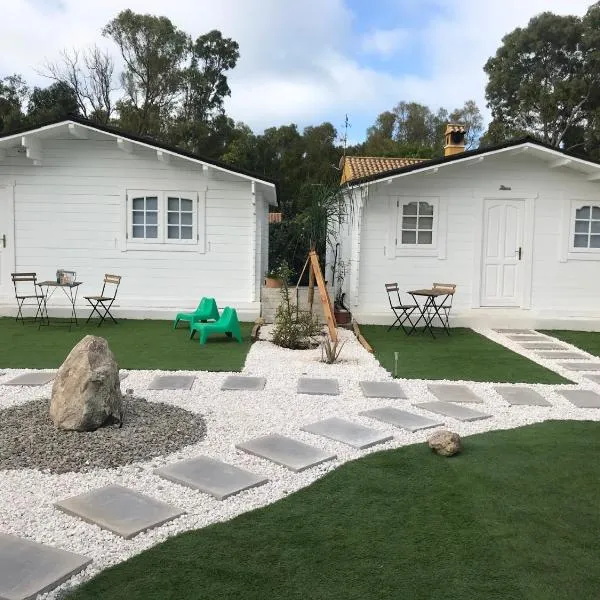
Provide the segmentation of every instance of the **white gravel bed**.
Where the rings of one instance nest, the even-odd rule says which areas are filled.
[[[54,598],[59,590],[83,582],[98,572],[178,533],[230,519],[239,514],[274,502],[311,483],[339,465],[368,453],[425,441],[433,430],[410,433],[358,415],[360,411],[390,405],[430,417],[434,415],[413,407],[416,403],[435,399],[427,390],[428,380],[398,380],[409,396],[408,400],[364,398],[357,383],[361,380],[392,380],[391,376],[357,341],[351,332],[340,330],[340,336],[345,342],[340,363],[331,366],[320,362],[320,350],[292,351],[279,348],[266,341],[258,341],[251,347],[243,373],[267,378],[266,388],[260,392],[220,391],[221,383],[229,373],[181,371],[197,377],[191,390],[163,391],[146,389],[154,376],[167,373],[162,371],[130,371],[122,386],[151,401],[167,402],[204,415],[207,425],[206,439],[171,455],[110,470],[54,475],[32,470],[0,471],[0,531],[79,553],[92,558],[93,562],[86,570],[43,598]],[[53,502],[112,483],[118,483],[185,510],[187,514],[160,527],[127,540],[53,509]],[[492,414],[493,418],[467,423],[446,419],[446,426],[464,436],[497,429],[506,429],[552,419],[600,420],[600,410],[576,408],[554,390],[579,386],[529,385],[552,403],[552,407],[509,406],[493,389],[493,383],[447,382],[465,383],[485,401],[471,407]],[[203,454],[246,468],[269,478],[269,483],[221,501],[201,493],[164,480],[153,474],[154,468],[182,459],[194,457]],[[295,473],[267,461],[236,450],[235,443],[273,432],[281,433],[337,454],[337,459],[301,473]],[[393,441],[361,451],[330,440],[300,431],[300,426],[332,416],[343,417],[394,435]],[[300,395],[296,393],[297,377],[304,376],[338,378],[340,386],[340,396]],[[51,395],[51,383],[42,387],[22,387],[0,386],[0,408]],[[485,335],[529,357],[534,356],[500,334],[485,330]],[[6,369],[0,384],[25,371]],[[552,361],[535,360],[558,371]],[[599,387],[585,379],[585,388]],[[570,372],[566,376],[576,381],[578,375]]]

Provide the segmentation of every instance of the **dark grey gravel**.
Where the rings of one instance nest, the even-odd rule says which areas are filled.
[[[98,468],[112,468],[171,453],[203,439],[206,432],[206,424],[201,416],[177,407],[161,403],[149,402],[144,399],[123,396],[124,422],[122,427],[114,426],[103,427],[93,432],[77,432],[58,430],[48,416],[49,400],[38,400],[6,409],[0,410],[0,470],[30,468],[58,473],[89,471]]]

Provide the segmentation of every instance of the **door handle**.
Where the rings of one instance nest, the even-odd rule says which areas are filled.
[[[519,247],[517,251],[515,252],[518,256],[518,260],[521,261],[522,259],[522,247]]]
[[[6,234],[3,234],[2,239],[2,247],[5,248],[6,248]]]

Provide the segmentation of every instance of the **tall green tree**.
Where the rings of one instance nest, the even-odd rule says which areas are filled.
[[[30,92],[29,88],[24,80],[20,75],[15,74],[7,76],[0,80],[0,132],[5,133],[22,125],[25,117],[24,110],[23,110]]]
[[[57,82],[45,88],[35,87],[31,93],[27,108],[27,124],[33,126],[49,121],[57,120],[65,117],[70,114],[79,114],[79,107],[76,96],[71,87],[61,82]]]

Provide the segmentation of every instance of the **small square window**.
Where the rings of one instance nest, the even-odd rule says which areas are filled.
[[[582,205],[574,207],[574,217],[572,233],[572,244],[571,248],[577,252],[592,251],[596,252],[600,247],[600,205]]]
[[[434,235],[436,216],[436,204],[424,201],[409,201],[401,205],[401,213],[398,226],[400,230],[399,240],[402,246],[424,246],[433,249],[435,235]]]

